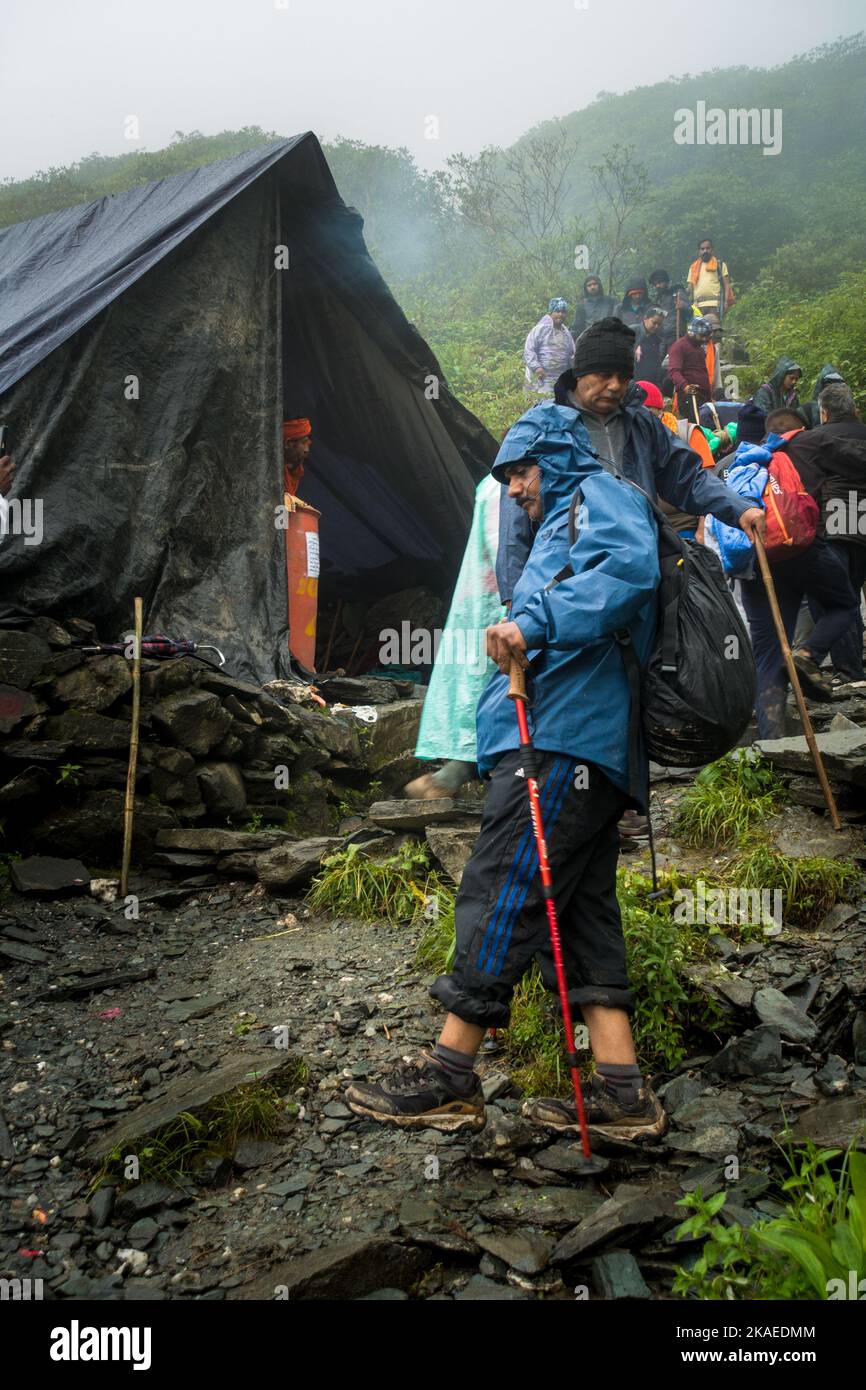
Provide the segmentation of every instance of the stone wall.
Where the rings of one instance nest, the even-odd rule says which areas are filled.
[[[208,828],[271,832],[268,840],[332,835],[347,816],[397,789],[412,774],[422,692],[408,681],[331,679],[320,687],[326,701],[375,706],[376,722],[365,725],[347,709],[334,713],[315,705],[303,688],[276,681],[264,688],[235,679],[191,656],[164,661],[143,659],[139,763],[136,786],[134,860],[143,865],[155,854],[194,854],[183,834]],[[18,630],[0,629],[0,817],[3,851],[76,856],[92,866],[116,866],[120,853],[131,722],[132,663],[124,656],[85,653],[96,639],[89,623],[38,618]],[[233,838],[232,851],[252,852],[252,843]]]

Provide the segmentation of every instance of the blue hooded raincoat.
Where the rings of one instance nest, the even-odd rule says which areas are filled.
[[[546,402],[528,411],[507,434],[491,470],[504,483],[504,468],[519,462],[539,464],[544,515],[523,573],[514,588],[511,615],[525,637],[531,664],[529,726],[535,747],[595,763],[622,791],[628,791],[628,736],[630,701],[624,666],[613,632],[628,626],[641,665],[648,660],[655,627],[655,593],[659,580],[656,524],[646,498],[635,487],[605,471],[594,455],[587,431],[573,409]],[[497,672],[485,689],[477,710],[478,764],[484,776],[503,753],[520,747],[516,717],[505,674]],[[579,486],[583,496],[574,545],[568,543],[569,502]],[[568,563],[574,574],[546,593],[545,586]]]

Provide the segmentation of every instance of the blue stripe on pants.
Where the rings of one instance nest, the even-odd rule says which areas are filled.
[[[477,969],[486,973],[493,973],[493,965],[502,933],[509,928],[515,915],[520,911],[527,892],[527,885],[520,887],[521,876],[527,866],[529,855],[534,853],[534,837],[530,821],[514,855],[507,877],[498,897],[479,952]],[[572,761],[568,759],[560,759],[553,768],[540,796],[542,819],[546,817],[561,782]]]
[[[567,775],[555,792],[552,809],[542,811],[545,840],[556,821],[563,802],[571,784],[572,771],[574,764],[567,766]],[[501,972],[511,938],[516,914],[508,922],[505,932],[501,936],[499,946],[491,973],[498,976]],[[530,886],[528,882],[523,889],[518,906],[518,912],[523,906]],[[533,850],[535,848],[533,835]]]

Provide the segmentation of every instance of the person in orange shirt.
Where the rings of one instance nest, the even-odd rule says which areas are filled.
[[[699,244],[697,257],[690,266],[687,279],[698,314],[702,315],[708,312],[716,312],[720,321],[735,302],[728,266],[715,255],[712,241],[705,237]]]
[[[308,418],[296,418],[283,421],[283,444],[284,490],[288,497],[295,497],[305,470],[304,465],[311,448],[311,424]]]

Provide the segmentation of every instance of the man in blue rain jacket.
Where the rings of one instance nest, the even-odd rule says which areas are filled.
[[[550,988],[554,978],[514,704],[507,696],[511,658],[528,670],[530,733],[537,752],[537,774],[572,1009],[586,1023],[598,1070],[585,1094],[590,1131],[626,1140],[657,1136],[665,1130],[665,1115],[637,1066],[628,1016],[633,1009],[616,888],[617,824],[630,799],[627,757],[630,704],[627,682],[614,632],[627,626],[642,664],[648,657],[655,626],[655,593],[659,580],[656,525],[643,492],[601,467],[579,414],[567,407],[545,402],[533,408],[507,433],[492,471],[538,528],[531,554],[513,592],[510,620],[488,630],[488,651],[500,667],[481,696],[477,717],[479,768],[490,780],[479,839],[463,874],[455,912],[457,947],[454,968],[435,982],[431,991],[449,1010],[439,1041],[418,1063],[398,1065],[380,1082],[352,1082],[347,1095],[354,1111],[388,1123],[452,1130],[484,1124],[484,1102],[473,1062],[487,1028],[508,1026],[512,989],[536,957]],[[524,1113],[550,1129],[576,1130],[574,1104],[553,1099],[528,1101]],[[574,542],[569,541],[569,505],[578,488],[581,496]],[[550,588],[551,581],[568,565],[573,573]]]
[[[354,1111],[391,1124],[448,1129],[483,1126],[484,1104],[473,1062],[487,1028],[507,1026],[513,986],[535,958],[549,988],[553,974],[513,702],[508,700],[506,673],[512,658],[530,669],[531,734],[538,753],[540,794],[572,1008],[584,1018],[597,1068],[586,1097],[590,1130],[627,1140],[657,1136],[665,1130],[665,1115],[637,1066],[629,1021],[632,1005],[616,891],[617,821],[629,805],[627,765],[629,697],[615,631],[628,627],[639,658],[645,663],[654,631],[654,596],[659,577],[655,523],[642,491],[602,468],[600,456],[651,495],[694,513],[710,512],[750,533],[764,528],[763,509],[729,491],[630,394],[635,334],[618,320],[604,319],[584,332],[576,345],[574,368],[557,382],[556,401],[535,406],[507,433],[492,471],[537,529],[526,564],[514,563],[509,620],[488,629],[488,652],[500,668],[478,702],[478,764],[490,781],[480,835],[462,878],[455,911],[457,947],[454,968],[435,982],[431,991],[449,1010],[438,1041],[419,1063],[397,1065],[380,1083],[352,1082],[347,1097]],[[559,1131],[577,1128],[573,1106],[557,1099],[527,1102],[528,1117]],[[567,534],[570,499],[579,487],[582,497],[574,545]],[[566,564],[574,574],[549,587]]]

